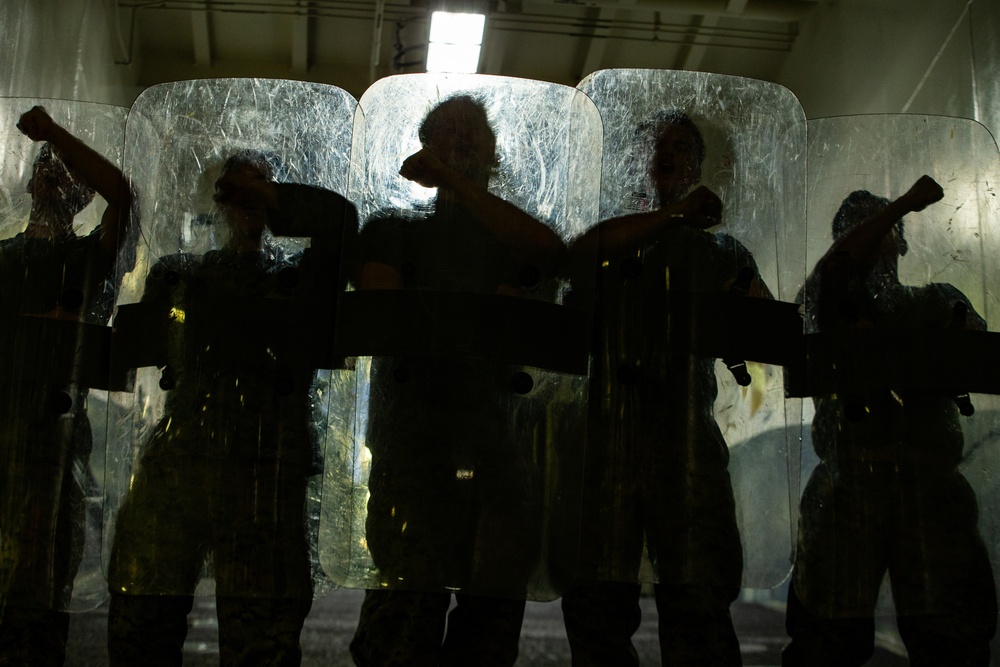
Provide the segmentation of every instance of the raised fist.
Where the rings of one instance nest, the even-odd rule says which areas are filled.
[[[720,198],[706,186],[700,186],[694,190],[678,204],[677,212],[682,214],[688,224],[704,229],[720,224],[722,216],[723,207]]]
[[[934,179],[929,176],[925,175],[919,178],[904,196],[908,206],[911,211],[920,211],[943,198],[943,189]]]
[[[36,106],[22,114],[16,126],[19,130],[33,141],[47,141],[51,139],[52,131],[55,126],[54,122],[42,106]]]
[[[413,181],[424,187],[431,188],[440,187],[444,184],[443,179],[444,172],[449,168],[432,152],[425,148],[407,158],[403,163],[399,171],[400,175],[408,180]]]

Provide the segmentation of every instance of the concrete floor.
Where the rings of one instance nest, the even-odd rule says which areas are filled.
[[[355,629],[363,592],[343,589],[315,601],[302,633],[303,667],[352,667],[347,646]],[[745,667],[775,667],[780,665],[780,651],[786,640],[783,628],[783,613],[779,605],[739,602],[733,606],[734,621],[741,643]],[[518,667],[558,667],[570,665],[569,651],[558,602],[546,603],[529,603],[522,631]],[[95,610],[74,615],[66,667],[103,667],[107,665],[105,642],[107,604]],[[196,600],[194,610],[189,618],[190,629],[185,650],[185,667],[205,667],[218,665],[217,625],[213,598],[201,597]],[[642,598],[643,623],[634,640],[643,666],[660,666],[656,633],[656,613],[652,598]],[[892,637],[882,635],[879,650],[867,667],[904,667],[908,662],[900,654]]]

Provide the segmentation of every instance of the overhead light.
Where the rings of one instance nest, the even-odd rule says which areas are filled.
[[[477,72],[485,25],[485,14],[457,13],[441,11],[434,11],[431,16],[431,22],[426,64],[426,72],[444,72],[473,73]]]

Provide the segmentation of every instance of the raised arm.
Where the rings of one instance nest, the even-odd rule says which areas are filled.
[[[943,198],[943,188],[929,176],[925,175],[918,179],[906,193],[890,203],[880,211],[871,215],[848,229],[834,243],[817,265],[818,270],[825,273],[841,268],[843,261],[847,260],[856,266],[867,267],[874,265],[881,255],[881,247],[885,238],[902,217],[909,213],[919,211]]]
[[[490,193],[487,188],[444,164],[433,152],[425,148],[406,159],[400,170],[400,175],[425,187],[438,189],[439,203],[454,202],[469,210],[480,224],[505,243],[519,256],[536,265],[543,274],[552,274],[564,251],[562,241],[555,232],[514,205]]]
[[[101,243],[107,252],[114,254],[123,240],[123,233],[134,198],[132,189],[121,170],[54,121],[43,107],[35,106],[20,117],[16,127],[33,141],[49,143],[73,174],[92,188],[108,203],[101,224]]]
[[[627,215],[602,222],[574,241],[570,251],[573,259],[587,261],[600,256],[614,255],[630,248],[643,245],[665,230],[678,225],[690,225],[704,229],[719,224],[722,212],[721,200],[707,187],[700,186],[683,199],[652,211]]]

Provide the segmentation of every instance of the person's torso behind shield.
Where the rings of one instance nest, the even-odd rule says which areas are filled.
[[[699,180],[706,147],[699,130],[685,114],[668,111],[649,125],[653,147],[649,176],[659,204],[654,210],[606,220],[577,240],[570,251],[573,272],[596,271],[596,297],[585,485],[581,567],[577,583],[562,601],[574,659],[629,665],[635,656],[629,639],[637,627],[640,567],[645,547],[655,573],[663,661],[716,660],[711,664],[739,664],[739,648],[727,608],[740,589],[742,553],[728,468],[729,452],[713,413],[716,395],[715,360],[695,353],[701,322],[681,304],[697,304],[699,294],[711,298],[729,289],[745,270],[751,277],[743,289],[755,296],[768,296],[751,254],[732,237],[703,229],[718,223],[721,210],[718,198],[704,187],[687,194]],[[597,256],[597,267],[575,259]]]
[[[164,324],[160,335],[167,362],[161,370],[160,388],[166,391],[163,415],[143,449],[137,472],[119,514],[111,563],[112,621],[109,625],[109,648],[114,664],[126,664],[149,651],[180,656],[193,592],[206,562],[211,562],[220,620],[220,653],[224,660],[288,659],[299,654],[298,636],[312,600],[312,573],[305,515],[307,480],[318,472],[318,434],[312,419],[314,374],[322,356],[309,333],[333,313],[343,241],[354,235],[355,211],[339,194],[308,186],[276,181],[282,162],[272,153],[247,149],[230,156],[216,185],[216,200],[229,237],[223,248],[200,255],[180,254],[161,258],[147,276],[142,306],[151,306]],[[289,257],[268,241],[267,231],[312,237],[310,248]]]
[[[909,386],[901,377],[879,378],[866,387],[850,377],[851,359],[840,359],[832,365],[844,367],[845,379],[835,392],[815,397],[812,444],[820,460],[803,492],[795,564],[788,598],[786,626],[792,640],[782,656],[785,665],[861,665],[874,653],[874,615],[883,577],[889,575],[899,631],[913,664],[987,664],[997,618],[997,604],[989,560],[977,526],[978,504],[970,486],[957,469],[965,445],[956,397],[932,387]],[[953,327],[982,331],[986,324],[963,293],[950,284],[902,285],[898,273],[898,261],[908,250],[902,216],[940,201],[943,189],[926,175],[901,197],[892,202],[867,191],[855,191],[842,202],[833,223],[834,242],[807,280],[803,295],[808,332],[828,336],[856,333],[856,346],[846,353],[871,360],[873,352],[891,357],[916,348],[920,335]],[[871,350],[871,335],[895,349]],[[818,356],[810,361],[818,366],[824,361]]]
[[[366,540],[386,590],[369,592],[351,651],[358,664],[381,664],[380,660],[398,659],[403,664],[464,664],[486,659],[488,665],[514,662],[527,587],[539,551],[538,473],[531,462],[531,443],[518,428],[517,419],[532,420],[530,401],[510,390],[511,367],[500,363],[465,357],[456,349],[451,357],[394,356],[373,358],[367,444],[372,454]],[[540,279],[524,280],[525,273],[550,277],[562,248],[558,235],[486,189],[496,161],[496,139],[481,103],[461,95],[438,104],[424,120],[418,136],[424,148],[404,161],[399,173],[405,178],[438,190],[433,211],[413,218],[376,217],[362,229],[360,289],[401,289],[434,293],[465,293],[510,298],[528,298],[544,288]],[[476,328],[482,324],[442,311],[440,319],[432,312],[429,326]],[[407,638],[394,649],[396,658],[389,658],[379,639],[398,632]],[[449,629],[440,654],[450,591],[459,593],[458,606],[449,618]]]
[[[524,585],[528,572],[501,572],[473,561],[489,557],[487,545],[475,545],[492,505],[513,513],[528,500],[521,493],[527,481],[521,477],[524,452],[510,431],[511,406],[502,365],[442,358],[395,357],[375,360],[368,444],[373,453],[372,492],[369,514],[369,540],[375,561],[388,579],[404,576],[418,587],[468,587],[476,569],[486,578],[514,577],[507,585]],[[362,234],[363,254],[361,289],[390,286],[401,289],[514,296],[528,296],[518,281],[518,271],[530,258],[531,241],[518,237],[517,226],[542,226],[485,190],[495,161],[496,140],[481,107],[468,97],[444,101],[425,120],[420,135],[425,148],[405,161],[399,173],[423,185],[439,188],[433,213],[414,219],[378,219],[370,221]],[[380,548],[385,529],[382,504],[395,525],[407,525],[405,540],[416,539],[426,529],[426,547],[409,549],[397,544]],[[407,497],[422,507],[406,514]],[[367,280],[372,275],[382,276],[382,283]],[[448,574],[430,574],[437,568]]]
[[[4,610],[0,624],[0,659],[63,664],[73,584],[82,559],[86,534],[86,496],[93,494],[94,480],[89,461],[93,438],[87,412],[88,386],[102,386],[78,369],[107,367],[106,349],[88,346],[81,332],[86,325],[97,329],[106,323],[112,306],[114,265],[131,199],[131,190],[118,169],[54,121],[41,106],[22,114],[17,127],[32,140],[45,142],[34,163],[27,189],[32,201],[26,229],[0,243],[0,341],[6,351],[0,369],[6,399],[0,402],[0,458],[5,477],[0,496],[0,601]],[[92,201],[96,190],[108,203],[100,225],[87,236],[76,236],[73,219]]]

